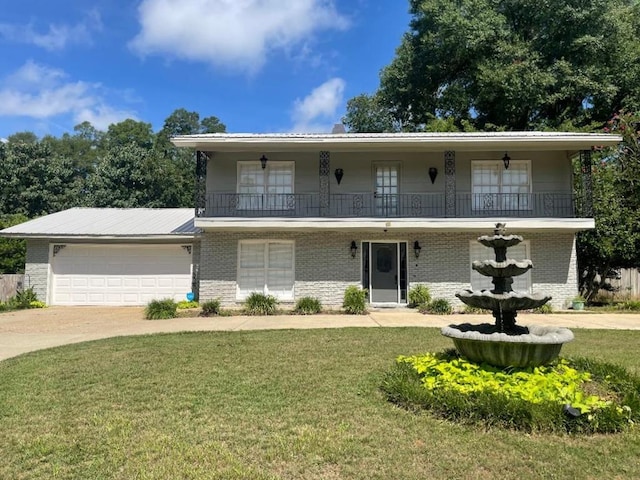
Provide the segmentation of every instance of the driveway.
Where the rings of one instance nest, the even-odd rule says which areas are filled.
[[[68,344],[118,336],[149,334],[164,332],[197,331],[225,331],[279,329],[335,328],[354,327],[400,327],[405,326],[440,327],[452,324],[493,322],[491,315],[423,315],[411,309],[376,309],[365,315],[316,315],[310,316],[284,315],[263,317],[249,316],[179,318],[167,320],[144,320],[144,307],[49,307],[45,309],[25,310],[0,314],[0,361],[26,352]],[[522,325],[532,324],[565,326],[571,328],[595,328],[640,330],[640,314],[609,314],[575,313],[570,312],[545,315],[519,314],[518,323]]]

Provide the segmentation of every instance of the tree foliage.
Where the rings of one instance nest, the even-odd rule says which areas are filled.
[[[578,236],[578,254],[581,288],[588,300],[593,298],[604,285],[607,277],[614,268],[639,267],[640,254],[640,115],[620,112],[609,121],[606,130],[622,135],[624,141],[617,147],[601,152],[592,170],[595,225],[596,229],[582,232]]]
[[[385,131],[391,124],[410,131],[423,130],[436,119],[451,117],[458,129],[465,129],[464,123],[483,130],[578,129],[601,125],[615,112],[623,108],[635,110],[640,106],[640,8],[635,0],[595,0],[587,2],[575,0],[410,0],[411,24],[392,62],[382,70],[379,90],[372,97],[360,96],[350,101],[344,121],[352,131]]]
[[[26,241],[22,239],[6,238],[0,238],[0,274],[9,274],[22,273],[24,269],[26,253]],[[0,215],[0,229],[7,228],[17,224],[22,223],[28,220],[25,215],[17,214],[12,215]]]

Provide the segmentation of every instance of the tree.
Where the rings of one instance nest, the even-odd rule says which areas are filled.
[[[594,124],[603,125],[614,111],[624,108],[635,110],[640,106],[640,7],[635,0],[595,0],[588,2],[576,0],[537,1],[531,0],[410,0],[411,24],[391,64],[382,70],[379,91],[374,95],[403,130],[422,130],[435,119],[451,117],[459,129],[466,122],[478,129],[488,130],[500,128],[509,130],[593,128]],[[348,110],[346,118],[350,129],[360,131],[369,128],[379,128],[379,124],[368,125],[356,111],[359,106],[356,102]]]
[[[640,148],[639,115],[621,112],[610,120],[606,129],[623,136],[623,142],[619,147],[606,150],[599,155],[599,159],[593,167],[593,188],[595,229],[579,233],[577,245],[581,288],[587,299],[592,299],[605,284],[607,276],[614,268],[639,267],[640,257]]]
[[[24,272],[26,253],[26,241],[22,239],[4,238],[0,238],[0,274],[12,274]],[[24,215],[17,214],[15,215],[0,215],[0,230],[22,223],[28,220]]]

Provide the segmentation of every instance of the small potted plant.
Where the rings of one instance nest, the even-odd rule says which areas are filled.
[[[578,311],[580,311],[584,309],[585,301],[586,301],[584,297],[580,295],[578,295],[572,299],[572,309]]]

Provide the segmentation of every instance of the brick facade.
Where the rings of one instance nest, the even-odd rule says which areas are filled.
[[[240,240],[263,239],[293,240],[295,244],[295,299],[310,296],[316,297],[326,306],[339,306],[342,302],[344,290],[347,285],[361,285],[361,241],[404,241],[408,242],[407,269],[409,287],[422,282],[428,286],[434,298],[447,298],[455,308],[461,308],[462,304],[454,295],[458,290],[470,288],[470,262],[469,243],[480,235],[492,233],[489,227],[486,232],[413,232],[364,234],[360,232],[300,232],[278,233],[227,232],[203,233],[200,256],[200,300],[219,298],[224,305],[231,306],[236,304],[236,279],[238,255],[238,244]],[[553,298],[551,304],[556,309],[566,308],[568,300],[577,293],[577,274],[574,235],[570,233],[549,232],[522,235],[530,242],[531,259],[533,263],[532,278],[533,291],[550,294]],[[360,249],[355,259],[351,257],[349,247],[352,240],[356,241]],[[422,250],[420,257],[416,260],[412,247],[415,240],[420,242]]]
[[[27,242],[25,272],[25,280],[24,284],[26,288],[32,288],[40,301],[46,302],[48,298],[49,252],[49,241],[42,239],[29,239]]]

